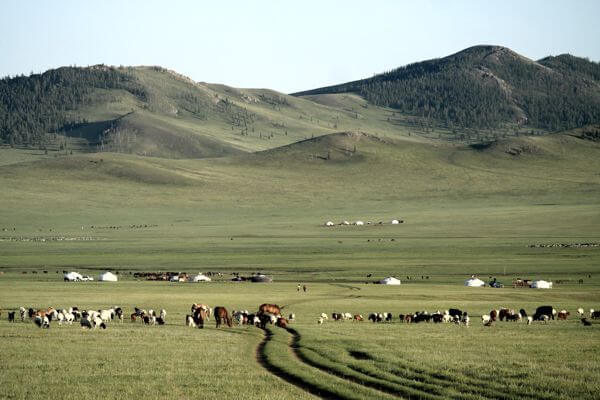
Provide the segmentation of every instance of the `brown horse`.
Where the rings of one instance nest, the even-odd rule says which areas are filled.
[[[226,308],[224,307],[218,306],[214,308],[214,315],[216,322],[216,328],[220,328],[218,327],[224,322],[228,325],[226,326],[232,327],[232,320]]]
[[[269,304],[265,303],[261,305],[260,305],[258,313],[259,315],[262,314],[269,313],[277,316],[281,314],[281,310],[286,306],[283,306],[279,307],[278,305],[274,304]]]

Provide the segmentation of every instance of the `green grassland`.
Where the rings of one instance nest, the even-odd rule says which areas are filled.
[[[600,243],[600,145],[568,134],[508,139],[484,148],[410,140],[369,130],[369,134],[347,131],[274,146],[237,146],[227,157],[177,160],[112,153],[48,155],[17,149],[0,149],[0,316],[2,398],[112,398],[135,397],[166,398],[309,398],[313,396],[333,398],[595,398],[600,388],[594,377],[599,373],[598,324],[585,329],[574,315],[577,307],[600,309],[600,247],[529,247],[534,244]],[[110,323],[106,331],[82,331],[79,326],[53,326],[42,331],[30,323],[7,323],[6,312],[20,307],[49,307],[77,306],[96,309],[118,304],[130,312],[134,306],[168,310],[167,326],[145,327],[137,323]],[[194,301],[253,311],[263,302],[283,304],[298,317],[289,331],[269,326],[269,335],[254,327],[192,329],[184,326],[184,316]],[[464,308],[472,317],[472,327],[427,324],[315,323],[320,312],[394,312]],[[572,311],[570,320],[546,324],[500,323],[486,329],[477,316],[499,307],[525,308],[530,313],[542,303]],[[134,271],[222,272],[211,284],[178,284],[133,280]],[[106,269],[120,272],[118,284],[93,282],[63,283],[62,270],[73,270],[94,275]],[[516,277],[554,280],[555,288],[548,291],[511,288]],[[461,283],[472,274],[503,281],[505,289],[465,288]],[[234,272],[246,275],[260,271],[275,278],[272,284],[229,283]],[[403,279],[400,287],[381,287],[368,282],[390,275]],[[326,221],[371,221],[371,225],[323,227]],[[308,293],[295,291],[298,282],[308,284]],[[31,382],[52,381],[42,389]],[[392,218],[404,219],[404,224],[390,225]],[[226,90],[215,85],[206,90]]]

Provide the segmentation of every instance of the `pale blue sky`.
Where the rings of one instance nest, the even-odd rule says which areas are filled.
[[[367,77],[405,64],[448,55],[475,44],[494,44],[506,46],[532,59],[566,52],[596,61],[600,60],[600,1],[415,1],[410,3],[398,1],[230,1],[226,2],[180,1],[19,1],[5,0],[0,3],[0,76],[43,71],[65,65],[85,66],[100,63],[115,65],[161,65],[189,76],[194,80],[225,84],[237,87],[269,88],[288,93]]]

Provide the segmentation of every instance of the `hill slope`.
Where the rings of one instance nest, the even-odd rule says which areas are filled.
[[[390,107],[402,113],[420,118],[428,124],[451,129],[473,128],[486,129],[514,126],[554,131],[574,128],[600,122],[600,64],[569,55],[545,58],[536,62],[522,56],[507,48],[496,46],[475,46],[444,58],[415,63],[366,79],[293,94],[299,96],[344,93],[358,93],[373,105]]]
[[[290,96],[267,89],[236,89],[223,85],[199,83],[177,73],[158,67],[111,67],[100,65],[86,68],[66,67],[27,77],[7,78],[0,80],[0,143],[38,148],[51,151],[109,151],[170,158],[190,158],[219,157],[273,148],[312,137],[349,129],[364,129],[393,136],[406,135],[405,129],[386,122],[386,115],[390,113],[382,108],[373,107],[369,110],[359,110],[358,102],[345,109]]]

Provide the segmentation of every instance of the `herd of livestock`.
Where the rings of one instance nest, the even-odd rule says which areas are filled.
[[[283,328],[295,320],[295,314],[290,313],[287,318],[281,314],[282,306],[266,303],[259,306],[258,311],[252,313],[247,310],[229,312],[224,306],[218,306],[213,308],[206,304],[192,304],[190,313],[185,316],[185,324],[190,327],[201,328],[213,317],[217,329],[222,325],[232,327],[234,322],[239,325],[253,325],[263,328],[270,324]],[[119,307],[97,310],[80,310],[77,306],[58,310],[51,307],[44,309],[37,309],[20,307],[19,314],[21,321],[32,320],[39,328],[50,328],[52,321],[56,321],[58,325],[78,323],[85,329],[106,329],[108,323],[115,320],[123,323],[125,316],[123,308]],[[551,306],[544,305],[537,308],[533,315],[528,315],[524,308],[517,311],[506,308],[494,309],[480,317],[483,325],[489,327],[498,321],[526,322],[529,326],[534,320],[546,323],[551,319],[567,320],[571,313],[566,310],[557,310]],[[397,315],[400,323],[453,323],[469,326],[471,321],[468,313],[459,309],[451,308],[447,310],[430,313],[423,311]],[[167,313],[163,308],[159,311],[134,307],[134,312],[128,315],[131,322],[139,321],[145,325],[165,325]],[[362,314],[342,313],[333,312],[330,320],[337,321],[350,320],[360,322],[364,320]],[[367,320],[377,323],[395,321],[391,312],[369,313]],[[590,326],[591,322],[586,318],[584,308],[578,308],[577,312],[584,326]],[[600,312],[590,308],[589,319],[600,319]],[[330,319],[327,313],[321,313],[317,320],[318,325]],[[15,322],[16,311],[12,311],[8,313],[8,322]]]
[[[483,325],[489,327],[498,321],[511,321],[515,322],[524,321],[529,325],[534,321],[540,321],[546,323],[551,319],[567,320],[570,315],[570,311],[564,310],[558,311],[551,306],[539,306],[533,315],[528,315],[525,309],[520,309],[518,312],[513,309],[504,308],[494,309],[488,314],[481,315],[481,321]],[[430,313],[426,311],[418,311],[414,313],[402,314],[397,315],[399,322],[406,323],[417,323],[424,322],[461,324],[466,326],[470,326],[470,318],[468,313],[459,309],[451,308],[442,312],[438,310],[434,313]],[[361,322],[365,318],[360,314],[345,313],[332,313],[330,318],[334,321],[340,321],[349,320]],[[367,319],[374,323],[385,322],[393,322],[395,316],[390,312],[385,312],[381,313],[370,313]],[[584,309],[580,307],[577,312],[584,326],[590,326],[591,322],[586,319]],[[600,312],[590,308],[588,316],[592,319],[600,319]],[[326,313],[322,313],[317,320],[318,325],[330,319]]]

